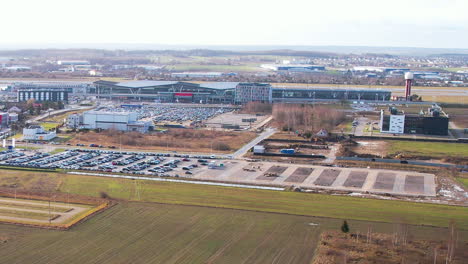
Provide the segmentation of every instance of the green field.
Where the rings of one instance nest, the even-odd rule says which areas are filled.
[[[456,179],[462,184],[464,185],[464,187],[468,189],[468,178],[457,177]]]
[[[9,209],[0,209],[0,221],[4,217],[15,217],[28,219],[41,220],[48,221],[50,216],[50,219],[54,219],[52,218],[59,216],[55,214],[53,214],[49,215],[47,212],[40,213],[38,212],[28,212],[26,211],[16,210],[13,208]]]
[[[130,202],[122,202],[68,231],[61,231],[38,229],[8,225],[0,225],[0,236],[4,242],[0,246],[0,258],[2,263],[117,263],[245,263],[252,264],[259,263],[310,264],[320,233],[325,229],[338,229],[342,220],[254,212],[226,209]],[[446,230],[437,228],[409,226],[410,237],[426,239],[440,239],[446,236]],[[351,230],[365,233],[368,226],[372,226],[374,232],[392,232],[394,226],[391,224],[350,221]],[[466,240],[467,232],[460,232],[460,241]]]
[[[165,182],[137,181],[122,179],[114,179],[98,177],[67,175],[63,180],[59,190],[89,196],[99,196],[101,192],[105,192],[112,197],[129,200],[137,200],[170,204],[194,205],[282,213],[301,215],[387,222],[393,222],[398,218],[410,224],[448,227],[449,220],[453,219],[459,227],[468,230],[468,210],[462,207],[398,201],[394,201],[316,194],[233,188]]]
[[[121,179],[24,171],[0,170],[0,186],[47,191],[57,191],[92,196],[101,196],[103,191],[118,201],[117,205],[66,231],[49,230],[0,224],[0,263],[198,263],[310,263],[321,232],[325,230],[338,230],[344,218],[348,220],[352,232],[365,233],[370,226],[374,232],[391,233],[395,230],[396,222],[408,223],[409,237],[417,239],[441,240],[448,236],[446,227],[451,219],[455,220],[460,243],[468,243],[468,210],[464,207],[359,198],[351,197],[209,186],[189,184]]]
[[[45,129],[43,130],[52,130],[59,126],[61,124],[55,123],[43,122],[39,124]]]
[[[400,141],[388,141],[389,145],[389,155],[395,155],[399,153],[414,155],[433,157],[437,158],[452,157],[468,157],[468,148],[466,144],[449,143],[429,142],[422,142]]]
[[[55,173],[5,170],[0,170],[0,187],[11,187],[16,186],[20,189],[29,189],[66,192],[95,197],[100,196],[102,191],[114,198],[136,201],[141,201],[174,204],[194,205],[268,212],[284,213],[289,214],[387,222],[394,222],[397,218],[410,224],[446,227],[451,219],[455,220],[459,227],[468,230],[468,210],[463,207],[450,206],[433,204],[382,200],[342,196],[261,190],[210,186],[179,183],[144,181],[73,175],[67,175]]]

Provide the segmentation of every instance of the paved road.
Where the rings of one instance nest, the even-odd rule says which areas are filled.
[[[80,110],[85,109],[91,109],[95,107],[93,106],[72,106],[69,108],[51,111],[50,113],[48,112],[44,114],[37,116],[31,119],[26,121],[28,123],[33,123],[38,122],[43,119],[49,116],[53,115],[67,112]]]
[[[365,132],[365,130],[364,132],[367,122],[370,122],[369,118],[365,117],[358,117],[355,119],[358,123],[358,125],[354,128],[353,128],[355,137],[356,136],[363,136]]]
[[[257,137],[250,142],[248,143],[232,154],[234,158],[239,158],[243,155],[250,149],[254,146],[258,144],[258,143],[274,134],[276,131],[276,129],[272,128],[268,128]]]

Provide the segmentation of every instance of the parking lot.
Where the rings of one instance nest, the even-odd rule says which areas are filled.
[[[140,120],[153,121],[157,124],[177,124],[185,126],[195,125],[214,117],[220,115],[234,111],[235,109],[229,106],[205,106],[185,104],[151,104],[147,105],[143,105],[139,108],[132,108],[131,111],[137,113],[137,118]],[[102,110],[116,112],[120,112],[129,111],[129,109],[118,106],[109,106],[99,109]]]
[[[436,190],[435,176],[431,174],[403,171],[357,168],[345,168],[291,164],[282,164],[266,162],[252,162],[231,160],[225,162],[222,168],[213,169],[195,173],[192,178],[214,181],[283,186],[295,186],[307,189],[313,189],[317,188],[335,190],[358,192],[385,193],[397,195],[426,196],[436,196]]]
[[[175,177],[192,175],[195,171],[199,171],[201,167],[216,167],[214,160],[218,160],[225,156],[205,155],[194,155],[171,153],[128,152],[122,151],[83,149],[73,149],[52,155],[34,151],[6,151],[0,152],[0,164],[4,165],[22,167],[48,169],[82,170],[147,175],[166,177],[171,176]]]
[[[123,151],[84,149],[74,149],[51,155],[47,153],[7,151],[0,152],[0,164],[12,166],[36,168],[93,171],[162,177],[182,177],[203,180],[262,185],[287,186],[295,186],[307,189],[317,188],[358,192],[385,193],[399,195],[412,195],[435,196],[435,176],[430,174],[402,171],[356,168],[345,168],[291,164],[281,164],[269,162],[250,162],[243,160],[226,159],[226,156],[204,155],[194,155],[171,153],[127,152]]]
[[[214,116],[205,122],[207,127],[219,129],[223,127],[223,125],[237,126],[241,129],[250,128],[254,128],[262,124],[266,119],[270,117],[269,115],[261,115],[245,114],[241,114],[234,112],[228,112],[218,115]]]

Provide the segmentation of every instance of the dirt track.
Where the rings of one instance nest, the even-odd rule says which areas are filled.
[[[0,198],[0,209],[15,211],[27,212],[36,213],[49,213],[48,206],[48,202],[43,200],[43,202],[20,199]],[[76,215],[88,210],[90,209],[84,205],[69,204],[69,205],[61,203],[51,202],[50,210],[50,215],[61,215],[50,222],[56,224],[65,223]],[[43,220],[19,217],[5,216],[0,214],[0,220],[4,219],[10,221],[22,221],[42,223],[49,223],[49,220]],[[48,207],[41,210],[42,209],[27,209],[21,208],[21,205],[44,206]],[[53,210],[58,207],[72,210],[65,212],[58,212]],[[19,207],[6,207],[2,206],[2,203],[15,204]]]

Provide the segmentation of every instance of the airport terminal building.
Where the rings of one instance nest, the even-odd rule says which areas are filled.
[[[193,103],[218,103],[229,104],[233,103],[242,104],[252,101],[271,102],[299,102],[345,100],[359,101],[363,100],[372,101],[389,101],[391,98],[391,91],[378,89],[337,88],[305,87],[289,87],[275,86],[265,83],[233,82],[215,82],[199,83],[172,81],[134,81],[120,82],[98,81],[94,83],[96,97],[115,99],[166,102]]]

